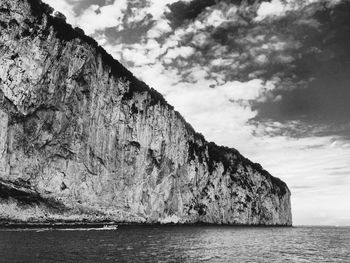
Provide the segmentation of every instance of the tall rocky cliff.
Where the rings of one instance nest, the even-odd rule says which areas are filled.
[[[152,223],[159,222],[239,224],[291,225],[290,191],[284,182],[272,176],[260,166],[243,157],[238,151],[206,142],[164,99],[161,95],[136,78],[79,29],[73,29],[60,15],[52,16],[52,9],[38,0],[1,0],[0,5],[0,219],[31,222],[58,221],[81,221],[112,220],[120,222],[139,222]]]

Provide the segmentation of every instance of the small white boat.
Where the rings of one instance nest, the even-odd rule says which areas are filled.
[[[116,230],[118,227],[118,225],[104,225],[103,228],[105,230]]]

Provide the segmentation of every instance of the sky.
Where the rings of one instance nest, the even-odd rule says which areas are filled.
[[[174,106],[197,131],[203,134],[208,141],[235,148],[254,162],[258,162],[274,176],[279,177],[287,183],[292,193],[293,225],[350,225],[350,0],[184,0],[43,0],[67,17],[67,22],[80,27],[140,79],[163,94],[169,103]]]

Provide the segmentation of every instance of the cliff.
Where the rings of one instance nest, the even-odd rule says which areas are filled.
[[[251,225],[291,225],[290,191],[284,182],[272,176],[260,166],[243,157],[238,151],[206,142],[164,99],[161,95],[136,78],[79,29],[73,29],[60,15],[52,16],[52,9],[38,0],[2,0],[0,4],[0,220],[25,222],[114,220],[120,222],[154,223],[158,222],[238,224]]]

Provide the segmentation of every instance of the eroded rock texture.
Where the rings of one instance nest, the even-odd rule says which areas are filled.
[[[127,222],[168,222],[191,223],[197,222],[235,224],[269,224],[291,225],[290,191],[284,183],[242,156],[238,151],[208,143],[187,124],[182,117],[169,106],[161,95],[138,80],[79,29],[72,29],[61,16],[50,16],[51,9],[37,0],[2,0],[0,4],[0,207],[0,217],[4,220],[38,221],[57,220],[87,220],[91,221],[104,219]]]

